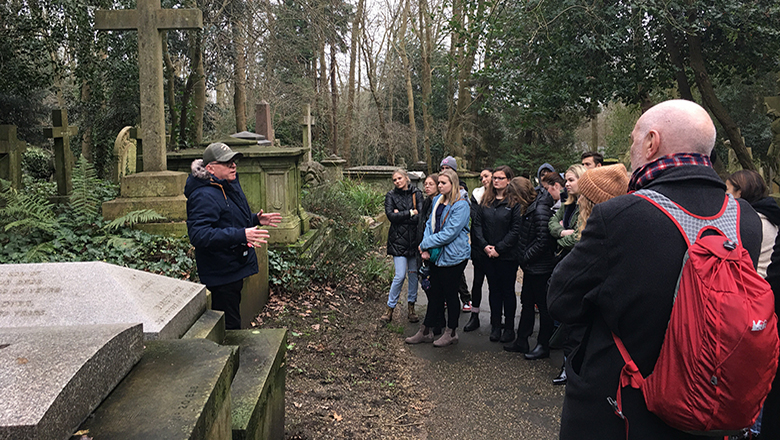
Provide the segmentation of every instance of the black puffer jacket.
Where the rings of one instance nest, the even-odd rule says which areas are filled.
[[[481,257],[487,257],[483,249],[489,245],[493,245],[499,255],[498,259],[519,262],[520,254],[518,243],[523,220],[522,207],[519,203],[510,208],[506,199],[492,201],[490,206],[477,205],[472,208],[473,215],[472,234],[472,258],[475,253],[482,253]]]
[[[549,193],[545,191],[539,193],[534,201],[529,206],[523,218],[523,222],[520,236],[519,245],[521,252],[520,265],[525,273],[534,274],[544,274],[551,273],[555,267],[557,262],[555,254],[556,242],[549,232],[548,223],[553,214],[552,210],[553,200]]]
[[[416,187],[411,187],[406,190],[395,188],[387,193],[385,199],[385,213],[391,223],[388,236],[387,249],[388,255],[397,256],[414,257],[418,252],[417,248],[420,242],[418,236],[418,217],[422,209],[423,193]],[[418,210],[418,215],[412,217],[410,213],[412,209]]]

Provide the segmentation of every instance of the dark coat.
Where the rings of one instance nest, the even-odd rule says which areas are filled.
[[[418,252],[417,248],[419,244],[418,229],[419,214],[422,210],[423,193],[417,187],[411,186],[406,190],[395,188],[387,193],[385,199],[385,213],[391,223],[388,235],[387,248],[388,255],[397,256],[414,257]],[[418,215],[413,217],[409,214],[412,209],[418,210]]]
[[[233,182],[215,179],[202,168],[197,169],[193,163],[193,175],[188,176],[184,194],[187,198],[187,225],[190,242],[194,246],[198,272],[201,282],[208,286],[217,286],[241,280],[258,272],[258,262],[254,249],[248,247],[244,229],[259,225],[258,217],[252,213],[237,177]]]
[[[624,421],[615,415],[606,398],[616,396],[619,375],[624,363],[611,336],[612,331],[621,338],[644,377],[651,373],[659,354],[670,316],[675,288],[687,244],[674,223],[651,203],[637,196],[624,195],[595,206],[578,243],[553,271],[548,293],[548,308],[552,317],[567,324],[582,324],[588,328],[579,347],[566,360],[568,379],[561,423],[560,439],[605,440],[626,438]],[[684,166],[667,169],[645,187],[666,196],[693,214],[701,216],[715,216],[724,204],[725,186],[714,170],[705,166]],[[630,440],[689,439],[699,438],[673,429],[647,410],[640,391],[627,387],[622,390],[623,410],[630,423]],[[741,222],[740,229],[742,243],[756,264],[761,240],[761,222],[749,203],[740,199]]]
[[[480,204],[474,207],[472,203],[473,220],[472,229],[472,259],[475,252],[482,253],[481,257],[487,257],[483,249],[489,245],[494,245],[499,255],[498,259],[518,262],[520,255],[518,244],[523,218],[522,207],[519,203],[510,208],[506,198],[501,200],[494,200],[490,206],[484,206]]]
[[[776,374],[771,390],[764,404],[764,412],[765,416],[762,420],[762,425],[761,438],[770,439],[776,439],[780,438],[780,374]],[[776,314],[780,309],[780,234],[777,235],[775,242],[770,265],[768,266],[766,279],[772,288],[775,296],[775,306]],[[778,326],[778,332],[780,335],[780,326]]]
[[[521,254],[520,266],[525,273],[542,275],[551,273],[557,263],[555,252],[557,244],[549,231],[548,223],[553,214],[552,210],[553,200],[548,192],[544,191],[539,193],[534,201],[529,205],[523,218],[519,244]]]

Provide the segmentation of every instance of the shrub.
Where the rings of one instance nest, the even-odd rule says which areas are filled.
[[[22,155],[22,166],[24,171],[35,179],[44,180],[48,180],[54,173],[53,155],[50,151],[37,147],[32,146],[27,148]]]

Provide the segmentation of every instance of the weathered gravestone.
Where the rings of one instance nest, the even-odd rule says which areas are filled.
[[[12,187],[18,189],[22,187],[22,173],[21,166],[22,154],[26,148],[26,144],[17,138],[17,128],[13,125],[0,125],[0,179],[10,181]]]
[[[0,439],[16,440],[67,439],[80,424],[116,386],[141,357],[143,349],[142,325],[122,324],[107,325],[88,325],[77,327],[34,327],[0,328],[0,389],[2,396],[0,407]]]
[[[200,316],[206,307],[206,288],[202,285],[100,262],[79,262],[75,263],[13,264],[0,265],[0,328],[21,327],[75,326],[126,323],[142,323],[146,340],[180,338]]]
[[[256,103],[255,114],[255,132],[260,135],[264,136],[272,145],[275,139],[270,106],[270,104],[264,100],[257,104]]]
[[[304,126],[302,134],[302,142],[303,148],[309,149],[307,159],[309,162],[313,161],[311,149],[312,145],[312,126],[315,125],[315,120],[311,114],[311,105],[307,104],[304,108],[303,116],[300,123]]]
[[[74,164],[74,158],[70,146],[70,137],[78,135],[78,127],[68,125],[68,115],[66,109],[56,109],[52,111],[52,120],[53,126],[43,130],[45,136],[54,140],[55,179],[57,183],[57,197],[54,199],[59,203],[66,203],[72,190],[72,172]]]
[[[183,29],[198,29],[202,27],[202,12],[197,9],[162,9],[160,0],[138,0],[136,10],[98,10],[95,14],[96,28],[106,30],[137,30],[140,96],[141,132],[137,139],[142,139],[142,152],[143,160],[140,166],[143,172],[123,177],[119,199],[103,203],[103,216],[107,219],[115,219],[132,211],[143,209],[153,209],[173,223],[145,225],[144,229],[150,232],[177,235],[186,234],[186,199],[183,195],[187,174],[167,171],[163,83],[162,32],[166,30]]]

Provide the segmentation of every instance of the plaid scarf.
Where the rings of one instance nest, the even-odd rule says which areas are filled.
[[[658,177],[664,170],[671,168],[680,166],[697,165],[712,167],[712,164],[708,156],[696,153],[678,153],[661,157],[644,165],[632,173],[629,185],[629,192],[637,191],[641,189]]]

